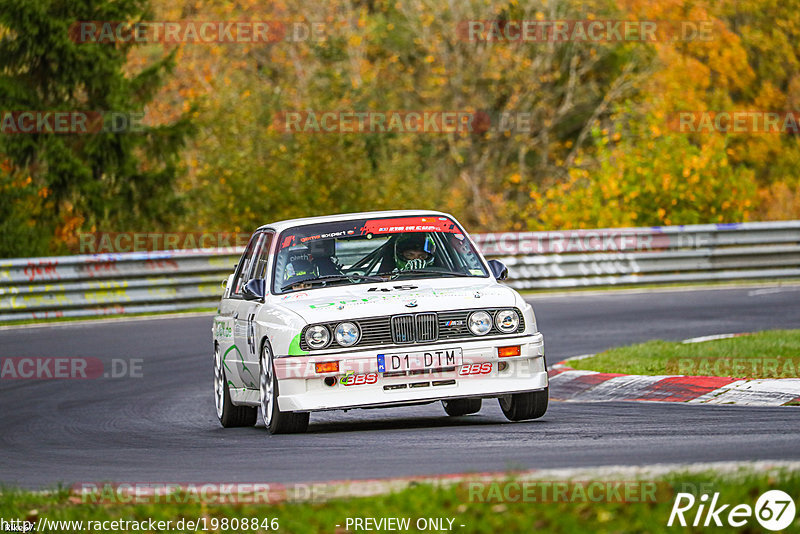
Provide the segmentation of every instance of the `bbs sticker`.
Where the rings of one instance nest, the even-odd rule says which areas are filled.
[[[340,378],[340,383],[345,386],[349,386],[366,385],[375,384],[379,378],[377,373],[360,374],[348,373]]]
[[[459,371],[460,376],[476,375],[487,374],[491,372],[492,368],[492,363],[481,363],[462,365]]]

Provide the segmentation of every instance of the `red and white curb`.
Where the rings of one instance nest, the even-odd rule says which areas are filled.
[[[791,404],[800,405],[800,379],[794,378],[784,379],[766,379],[736,380],[725,386],[689,401],[693,403],[718,404],[733,404],[771,406]]]
[[[649,376],[598,372],[571,369],[566,360],[555,364],[549,368],[550,395],[553,400],[582,401],[647,401],[680,402],[696,404],[729,404],[759,406],[780,406],[790,404],[800,404],[800,378],[762,379],[744,379],[728,377],[671,375]],[[747,334],[724,334],[717,336],[708,336],[683,341],[690,343],[737,336]],[[582,355],[569,360],[588,358],[593,355]]]

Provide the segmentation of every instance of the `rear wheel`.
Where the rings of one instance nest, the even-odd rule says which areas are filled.
[[[506,418],[512,421],[518,421],[541,418],[546,412],[548,407],[549,395],[549,387],[539,391],[521,393],[503,396],[499,398],[500,406]]]
[[[237,406],[232,403],[219,347],[215,344],[214,359],[214,385],[216,413],[220,422],[223,427],[233,427],[252,426],[256,423],[257,417],[257,410],[255,407],[241,406]]]
[[[301,433],[306,431],[309,421],[309,413],[281,412],[277,400],[279,392],[277,379],[274,372],[273,357],[269,343],[265,341],[262,350],[260,369],[260,405],[262,417],[266,427],[271,434]]]
[[[461,416],[476,413],[481,410],[482,402],[481,398],[468,398],[464,399],[443,400],[442,404],[446,413],[450,416]]]

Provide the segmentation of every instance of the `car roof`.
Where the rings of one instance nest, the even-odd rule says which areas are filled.
[[[269,228],[279,232],[287,228],[311,224],[329,222],[344,221],[352,219],[365,219],[386,217],[411,216],[444,216],[456,220],[453,216],[446,213],[429,210],[391,210],[387,211],[381,211],[350,213],[283,220],[261,226],[258,230]]]

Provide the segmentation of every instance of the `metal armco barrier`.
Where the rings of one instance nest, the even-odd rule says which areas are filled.
[[[169,311],[216,306],[222,291],[221,282],[232,272],[241,252],[233,249],[219,250],[207,250],[105,254],[0,260],[0,322],[24,319],[40,319]]]
[[[800,221],[771,222],[566,231],[482,234],[474,236],[485,255],[498,258],[508,266],[510,275],[508,285],[517,289],[536,289],[615,285],[800,277]]]
[[[472,236],[485,255],[502,260],[509,268],[508,285],[517,289],[533,289],[750,279],[800,278],[800,221],[537,232],[477,234]],[[0,260],[0,321],[175,311],[201,307],[215,307],[221,294],[221,283],[232,271],[242,250],[228,248],[182,251],[126,253]]]

